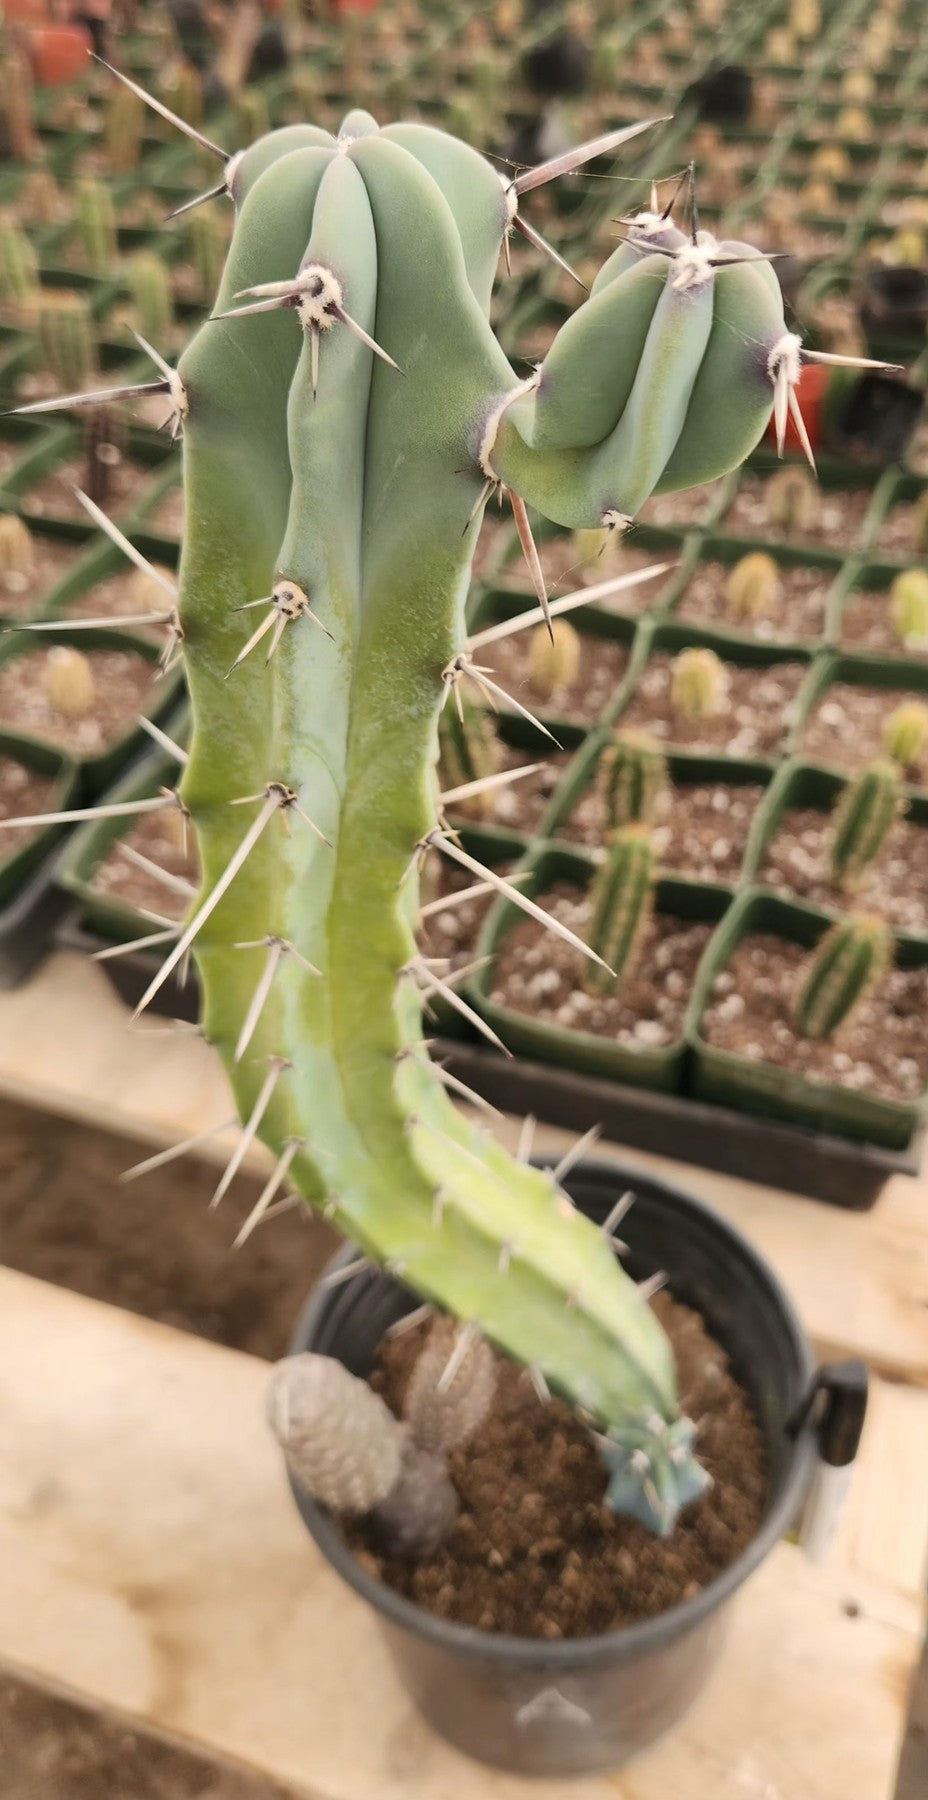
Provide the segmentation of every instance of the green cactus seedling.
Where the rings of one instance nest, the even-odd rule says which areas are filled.
[[[88,269],[99,275],[112,275],[118,260],[118,240],[115,210],[110,192],[103,182],[89,177],[77,183],[75,191],[77,223],[84,257]]]
[[[18,225],[6,223],[0,226],[0,295],[5,303],[27,317],[34,309],[39,292],[38,258],[31,241]]]
[[[191,262],[196,276],[197,292],[201,298],[211,299],[218,287],[221,276],[228,244],[221,218],[214,210],[200,208],[193,213],[188,223],[188,237]]]
[[[566,619],[556,618],[549,629],[540,624],[532,635],[529,650],[529,680],[533,691],[543,702],[550,702],[555,695],[573,687],[580,673],[581,639],[575,628]]]
[[[141,1003],[146,1004],[192,947],[204,997],[203,1029],[227,1065],[248,1142],[260,1135],[277,1160],[266,1196],[287,1182],[425,1298],[524,1363],[600,1422],[615,1447],[614,1493],[656,1529],[666,1530],[702,1481],[679,1410],[671,1350],[646,1296],[618,1263],[608,1238],[569,1204],[548,1175],[512,1158],[455,1110],[423,1041],[422,996],[443,983],[416,950],[418,864],[432,847],[499,888],[596,962],[598,955],[477,861],[440,822],[436,761],[440,712],[483,680],[466,635],[463,600],[484,502],[498,488],[568,530],[610,528],[636,514],[650,494],[710,481],[741,463],[774,416],[782,439],[805,352],[785,324],[779,285],[769,262],[753,248],[679,230],[655,211],[639,214],[528,380],[515,375],[488,322],[500,254],[513,230],[546,249],[521,212],[522,196],[645,130],[634,125],[511,178],[457,141],[418,123],[379,128],[366,112],[349,113],[337,137],[312,126],[287,126],[231,159],[217,149],[237,223],[212,316],[162,384],[182,431],[188,524],[180,571],[179,621],[194,730],[182,790],[204,867],[202,895]],[[653,853],[640,827],[615,842],[596,927],[626,971],[649,904]],[[703,662],[699,703],[717,704],[721,672]],[[241,1145],[216,1190],[221,1200],[241,1162]]]
[[[128,173],[137,168],[140,159],[144,119],[144,103],[136,93],[125,85],[113,92],[107,103],[104,124],[104,142],[107,165],[113,173]]]
[[[97,694],[91,661],[82,652],[65,645],[54,645],[48,652],[45,674],[45,689],[50,706],[63,717],[69,720],[77,720],[84,717],[92,710]]]
[[[626,826],[651,823],[658,801],[667,783],[667,760],[658,745],[647,733],[630,731],[619,732],[603,752],[599,764],[599,783],[604,802],[608,830],[614,831]]]
[[[768,618],[776,607],[780,592],[780,576],[778,566],[772,557],[765,552],[752,552],[739,560],[729,572],[725,586],[726,603],[735,620]]]
[[[794,1022],[797,1030],[807,1037],[820,1040],[831,1038],[851,1016],[885,972],[892,959],[892,934],[880,918],[861,914],[842,919],[826,932],[803,970],[795,1003]]]
[[[142,251],[133,256],[127,270],[128,283],[139,327],[144,338],[155,344],[165,344],[169,338],[174,324],[174,314],[170,272],[167,267],[154,252]]]
[[[32,535],[26,523],[17,514],[7,513],[0,516],[0,573],[7,575],[28,576],[34,567],[35,557],[35,548]]]
[[[883,741],[887,753],[901,769],[915,768],[928,744],[928,707],[920,701],[902,701],[887,717],[883,726]]]
[[[37,314],[37,337],[42,366],[52,375],[60,388],[70,391],[81,387],[92,375],[96,359],[95,327],[88,303],[84,297],[64,290],[43,291]]]
[[[809,532],[817,522],[821,509],[820,492],[810,474],[803,468],[790,466],[782,469],[769,478],[764,487],[764,507],[769,523],[790,535]]]
[[[590,896],[590,921],[588,941],[607,967],[591,966],[585,974],[584,983],[588,992],[602,995],[615,991],[633,972],[640,954],[644,933],[653,909],[656,859],[648,828],[640,824],[625,826],[611,835],[605,861],[594,879]]]
[[[438,774],[442,792],[447,793],[469,785],[485,782],[499,771],[501,762],[499,741],[491,714],[477,695],[460,694],[460,707],[451,704],[443,710],[439,723],[438,741],[439,745]],[[490,817],[494,809],[493,789],[485,786],[481,791],[456,801],[456,810],[461,816],[478,819]]]
[[[894,630],[905,646],[928,645],[928,572],[914,567],[896,576],[890,588],[890,612]]]
[[[674,711],[686,719],[694,722],[718,716],[724,711],[727,699],[727,677],[724,664],[715,652],[706,647],[693,646],[681,651],[673,661],[671,677],[671,700]]]
[[[847,785],[834,811],[830,853],[830,877],[837,887],[850,888],[857,884],[879,855],[899,814],[902,803],[902,789],[897,767],[891,762],[877,761],[862,769]]]

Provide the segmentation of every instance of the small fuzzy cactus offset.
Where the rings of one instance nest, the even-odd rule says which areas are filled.
[[[550,1175],[516,1161],[454,1109],[423,1038],[422,995],[442,983],[416,950],[418,864],[431,846],[488,880],[442,825],[436,763],[441,709],[487,681],[465,635],[464,598],[484,501],[500,487],[511,500],[524,544],[527,505],[567,529],[619,529],[651,495],[709,481],[735,468],[760,439],[773,412],[782,440],[805,353],[785,324],[777,278],[762,252],[700,232],[686,235],[653,208],[625,223],[626,236],[528,380],[517,377],[489,325],[491,293],[512,231],[547,249],[521,211],[522,196],[645,130],[634,125],[511,178],[459,141],[417,123],[379,128],[367,113],[351,112],[337,136],[307,124],[278,130],[231,158],[214,146],[237,219],[213,314],[163,384],[183,440],[188,525],[180,572],[179,614],[194,730],[180,794],[199,839],[203,893],[146,998],[193,947],[204,996],[204,1031],[226,1062],[249,1141],[260,1135],[279,1161],[268,1192],[287,1181],[415,1290],[532,1368],[636,1452],[632,1473],[660,1531],[692,1489],[692,1456],[679,1454],[659,1492],[647,1474],[680,1414],[670,1344],[604,1234],[576,1212]]]
[[[741,558],[732,568],[725,583],[725,596],[729,611],[735,620],[767,618],[775,611],[780,594],[780,576],[776,562],[767,552],[758,551]]]
[[[913,768],[918,762],[928,744],[928,707],[923,702],[911,700],[900,702],[885,720],[883,730],[883,742],[888,755],[903,769]]]
[[[674,660],[671,673],[671,699],[674,710],[686,719],[695,722],[719,716],[727,705],[728,683],[725,667],[718,655],[708,647],[695,646],[681,651]]]
[[[529,679],[533,692],[544,702],[550,702],[555,695],[573,687],[579,676],[581,661],[581,640],[578,632],[567,620],[559,618],[553,621],[549,629],[543,625],[538,626],[532,636],[529,652]]]
[[[835,809],[830,850],[830,871],[833,882],[842,887],[851,888],[858,883],[880,853],[900,813],[903,799],[898,769],[892,762],[879,760],[863,768],[847,785]]]
[[[928,642],[928,572],[913,567],[895,577],[890,590],[890,611],[894,631],[906,646],[924,647]]]
[[[859,1006],[890,965],[893,947],[892,935],[887,925],[877,917],[861,914],[841,920],[825,933],[804,969],[795,1003],[794,1022],[797,1030],[814,1040],[831,1038]]]

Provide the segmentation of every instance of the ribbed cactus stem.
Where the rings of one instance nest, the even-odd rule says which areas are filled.
[[[583,977],[587,990],[595,995],[614,992],[633,972],[640,954],[644,932],[653,910],[656,861],[652,840],[646,825],[630,825],[614,833],[608,845],[605,862],[596,874],[591,890],[588,941],[609,967],[604,970],[591,965]]]
[[[448,1454],[468,1442],[485,1418],[492,1404],[496,1383],[494,1360],[489,1346],[480,1335],[445,1319],[436,1319],[415,1365],[405,1396],[404,1415],[417,1445],[434,1454]]]
[[[877,761],[864,768],[848,783],[835,808],[831,838],[830,861],[831,877],[835,884],[847,888],[853,887],[874,863],[892,830],[902,805],[902,789],[897,767],[891,762]]]
[[[718,716],[724,711],[727,701],[728,684],[724,665],[714,651],[706,647],[695,646],[683,650],[674,658],[671,674],[671,699],[674,710],[685,718],[694,722]]]
[[[31,241],[18,225],[6,223],[0,226],[0,294],[5,302],[23,312],[28,312],[34,305],[37,298],[39,282],[37,254]]]
[[[928,744],[928,706],[919,701],[906,701],[900,703],[888,716],[884,722],[883,739],[886,752],[902,770],[913,768],[918,762]]]
[[[808,532],[816,523],[821,509],[820,492],[810,473],[803,468],[788,466],[778,471],[767,480],[764,489],[764,507],[768,522],[790,535]],[[826,192],[824,204],[810,205],[810,210],[829,211]],[[824,196],[818,196],[820,203]]]
[[[578,633],[567,619],[558,618],[552,621],[550,633],[547,626],[540,624],[532,634],[529,650],[529,679],[533,691],[542,701],[549,702],[558,694],[572,687],[577,679],[580,667],[581,641]]]
[[[108,167],[114,173],[126,173],[135,169],[139,163],[144,122],[144,103],[137,94],[127,87],[120,84],[111,94],[107,102],[104,123],[104,143]]]
[[[735,620],[768,618],[775,610],[780,593],[780,577],[777,564],[769,554],[758,551],[741,558],[731,569],[725,582],[725,597],[729,611]]]
[[[227,242],[221,218],[215,209],[203,206],[192,213],[187,227],[191,261],[196,275],[198,293],[203,297],[211,301],[219,285],[226,254]]]
[[[364,1514],[387,1497],[399,1479],[403,1461],[406,1433],[384,1402],[367,1383],[351,1375],[337,1359],[311,1353],[286,1358],[275,1366],[267,1397],[268,1420],[295,1477],[313,1498],[339,1514]]]
[[[628,825],[648,823],[653,819],[659,799],[667,781],[667,763],[661,748],[647,733],[629,731],[619,733],[602,753],[599,766],[599,783],[604,805],[608,831],[614,831]]]
[[[905,646],[925,646],[928,642],[928,572],[912,567],[895,577],[890,589],[890,612],[894,630]]]
[[[438,772],[441,789],[447,791],[484,779],[499,771],[501,763],[501,749],[492,715],[479,698],[462,692],[458,697],[460,705],[449,704],[443,710],[439,724],[439,749]],[[467,817],[478,819],[492,816],[496,795],[488,789],[455,803],[458,812]]]
[[[96,358],[94,321],[87,301],[81,296],[62,291],[46,292],[38,305],[37,336],[42,365],[65,392],[73,392],[89,381],[94,371]]]
[[[112,274],[118,258],[118,245],[115,209],[109,189],[104,183],[94,178],[86,178],[77,184],[75,193],[77,222],[85,261],[89,269],[100,275]]]
[[[836,923],[822,938],[802,973],[794,1011],[796,1029],[807,1037],[820,1040],[831,1038],[851,1016],[885,972],[892,959],[892,934],[883,921],[870,915],[852,915]]]
[[[164,262],[153,252],[140,252],[131,259],[128,270],[128,282],[141,334],[153,345],[166,345],[174,323],[174,311],[170,272]]]

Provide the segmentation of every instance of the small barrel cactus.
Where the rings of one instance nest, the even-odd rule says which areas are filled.
[[[649,823],[653,819],[658,801],[667,781],[667,764],[663,751],[646,732],[619,731],[602,753],[598,772],[600,789],[604,803],[608,830],[614,831],[628,825]]]
[[[154,344],[166,344],[175,321],[170,272],[164,262],[153,252],[142,251],[133,256],[128,266],[127,279],[139,328],[143,336]]]
[[[694,646],[683,650],[674,658],[671,674],[671,701],[674,711],[687,720],[695,722],[715,717],[724,712],[727,701],[727,677],[725,667],[718,655],[711,648]]]
[[[84,258],[87,268],[97,275],[105,276],[113,273],[118,259],[118,242],[115,209],[109,189],[102,181],[89,177],[77,183],[75,193],[77,225]]]
[[[928,744],[928,707],[920,701],[902,701],[885,719],[883,729],[883,741],[887,753],[901,769],[915,768]]]
[[[404,1401],[404,1414],[416,1443],[424,1450],[436,1454],[448,1454],[469,1441],[489,1411],[495,1391],[496,1378],[493,1354],[485,1340],[446,1319],[435,1319],[411,1376]]]
[[[553,619],[550,629],[540,624],[532,635],[529,651],[529,680],[533,691],[543,702],[550,702],[556,694],[564,692],[576,683],[580,671],[581,641],[579,633],[565,618]]]
[[[899,814],[902,803],[902,790],[897,767],[891,762],[877,761],[862,769],[847,785],[835,808],[830,847],[830,872],[832,881],[839,887],[850,888],[857,884],[879,855]]]
[[[780,576],[777,564],[768,553],[759,551],[750,553],[738,561],[731,569],[725,582],[725,596],[728,608],[734,619],[739,620],[747,618],[753,620],[770,615],[775,609],[780,593]]]
[[[830,1039],[851,1016],[886,971],[892,959],[892,934],[880,918],[862,914],[847,916],[825,933],[802,972],[794,1009],[795,1028],[808,1038]]]
[[[928,644],[928,572],[917,568],[910,568],[895,577],[890,589],[890,612],[894,630],[905,646],[923,646]]]
[[[605,861],[595,876],[591,891],[588,942],[608,967],[590,967],[583,978],[589,992],[602,995],[615,991],[633,972],[642,947],[643,936],[653,909],[656,859],[652,841],[646,825],[630,825],[614,833],[609,844]]]
[[[0,570],[5,574],[27,575],[32,571],[35,560],[35,547],[32,535],[26,523],[17,515],[10,513],[0,515]]]
[[[808,532],[818,520],[821,509],[819,490],[808,471],[798,466],[782,468],[769,478],[764,487],[764,509],[769,523],[790,535]]]
[[[46,693],[50,706],[65,718],[75,720],[85,717],[95,704],[96,690],[92,665],[88,657],[78,650],[66,645],[53,645],[49,651],[46,665],[45,680]]]

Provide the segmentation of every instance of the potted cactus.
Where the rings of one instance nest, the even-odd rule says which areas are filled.
[[[237,222],[212,317],[161,385],[183,439],[187,516],[177,614],[153,616],[182,650],[193,711],[190,752],[178,790],[162,796],[196,831],[203,887],[140,1004],[148,1004],[192,950],[203,994],[203,1029],[227,1065],[245,1129],[215,1194],[220,1202],[256,1136],[276,1159],[253,1223],[290,1187],[334,1221],[359,1248],[333,1276],[299,1332],[300,1357],[278,1379],[272,1408],[310,1528],[326,1553],[389,1623],[402,1670],[427,1717],[472,1753],[521,1771],[576,1771],[614,1765],[674,1721],[704,1679],[720,1610],[795,1513],[811,1464],[811,1430],[790,1427],[809,1377],[808,1356],[784,1296],[749,1247],[697,1204],[636,1177],[626,1270],[613,1237],[626,1206],[616,1171],[542,1169],[508,1155],[458,1111],[423,1036],[423,999],[447,991],[442,968],[416,951],[417,870],[435,848],[587,960],[594,988],[617,979],[609,958],[632,957],[651,906],[654,857],[642,824],[628,825],[598,877],[599,949],[467,851],[443,822],[436,766],[441,712],[488,685],[464,629],[466,579],[484,503],[499,488],[509,500],[536,578],[526,502],[568,529],[621,531],[653,492],[718,479],[753,449],[774,411],[782,435],[805,352],[786,326],[771,264],[748,246],[681,231],[654,210],[638,214],[537,372],[518,380],[487,322],[500,251],[514,228],[545,250],[521,209],[524,194],[639,135],[634,125],[510,180],[463,144],[417,124],[379,128],[367,113],[351,112],[336,137],[309,125],[278,130],[222,163]],[[319,1350],[366,1374],[385,1331],[416,1297],[451,1320],[430,1343],[432,1401],[454,1395],[464,1363],[486,1369],[482,1340],[493,1346],[510,1407],[519,1365],[531,1372],[537,1407],[571,1434],[615,1569],[652,1568],[647,1605],[532,1626],[430,1604],[332,1519],[331,1434],[345,1384],[312,1360]],[[717,1337],[716,1379],[738,1370],[758,1475],[750,1527],[668,1589],[660,1584],[697,1508],[715,1504],[682,1399],[669,1329],[676,1307]],[[348,1513],[391,1511],[405,1567],[412,1513],[429,1511],[432,1549],[455,1511],[440,1460],[468,1449],[408,1399],[401,1431],[392,1431],[370,1395],[352,1401],[355,1453],[376,1437],[384,1452],[372,1486],[348,1482]],[[688,715],[716,715],[729,674],[711,646],[694,644],[673,679]],[[549,1552],[585,1587],[581,1544],[555,1544]],[[670,1279],[666,1330],[653,1306],[662,1268]],[[635,1534],[617,1560],[616,1529]]]

